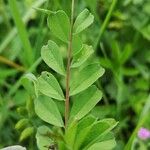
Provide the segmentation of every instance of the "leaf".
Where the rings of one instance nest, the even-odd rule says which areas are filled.
[[[78,67],[84,63],[91,55],[94,51],[92,47],[93,46],[89,46],[85,44],[84,44],[81,50],[81,51],[78,52],[73,58],[71,67],[73,68]]]
[[[72,52],[73,50],[72,54],[73,56],[80,52],[82,48],[82,41],[80,37],[76,35],[73,35],[72,46]]]
[[[100,77],[104,74],[104,69],[97,63],[89,65],[82,69],[83,70],[78,71],[77,75],[76,75],[71,79],[70,88],[70,96],[74,95],[86,89],[91,85]]]
[[[98,142],[94,144],[89,148],[86,150],[101,150],[99,149],[106,150],[111,150],[116,146],[116,142],[115,139],[110,139],[112,140],[101,141],[103,142]]]
[[[49,40],[47,45],[43,46],[41,50],[41,56],[45,63],[51,68],[58,73],[62,75],[65,75],[65,70],[64,68],[63,59],[60,53],[58,45],[54,42],[50,40]]]
[[[2,149],[0,150],[26,150],[26,148],[19,145],[12,145],[14,146],[9,146]]]
[[[51,31],[56,37],[65,42],[68,42],[68,39],[70,27],[70,23],[69,19],[67,15],[64,11],[60,10],[56,11],[58,12],[53,13],[48,16],[48,25]]]
[[[86,137],[84,142],[82,146],[82,149],[84,146],[84,150],[87,149],[95,143],[101,141],[99,140],[103,140],[104,137],[119,123],[117,122],[113,119],[109,118],[111,119],[105,119],[98,121],[94,124],[92,128]]]
[[[77,17],[74,24],[73,28],[74,34],[80,33],[82,31],[92,24],[94,20],[94,16],[90,13],[88,9],[84,9]]]
[[[14,69],[10,69],[2,68],[1,66],[0,70],[1,74],[0,72],[0,79],[3,79],[8,77],[11,76],[15,75],[17,72],[18,71]]]
[[[73,117],[79,120],[80,119],[82,118],[91,111],[96,104],[100,101],[102,97],[102,93],[97,87],[93,85],[93,86],[90,87],[76,96],[75,97],[73,101],[73,105],[71,111],[71,117]]]
[[[114,62],[119,63],[121,54],[120,46],[118,41],[114,40],[113,40],[111,44],[111,49],[112,57],[114,61]]]
[[[59,127],[63,127],[64,126],[61,115],[57,107],[57,106],[54,101],[50,98],[46,96],[39,96],[35,101],[35,111],[38,116],[44,121],[51,124]]]
[[[150,25],[149,24],[145,26],[139,31],[142,33],[143,37],[150,41]]]
[[[14,128],[18,130],[23,128],[26,127],[29,123],[29,119],[24,118],[20,120],[19,120],[15,126],[16,127]]]
[[[128,67],[124,68],[122,66],[121,70],[123,75],[126,76],[135,76],[139,74],[141,72],[136,68],[128,68],[130,67],[126,68]]]
[[[63,141],[58,141],[58,150],[69,150],[71,149],[67,147],[67,143],[66,145]]]
[[[31,96],[32,95],[35,93],[36,97],[38,95],[37,86],[37,80],[35,76],[31,73],[29,73],[25,74],[21,79],[21,82],[23,86],[28,92]]]
[[[63,92],[57,80],[51,73],[44,71],[44,73],[43,71],[41,75],[37,80],[37,86],[39,91],[45,95],[46,95],[52,98],[59,100],[64,100],[64,97]]]
[[[72,149],[73,149],[73,147],[74,143],[77,130],[77,126],[78,124],[77,120],[72,120],[74,121],[70,122],[65,132],[65,141],[68,146]]]
[[[20,141],[22,141],[26,139],[31,136],[34,132],[34,127],[28,127],[24,129],[20,136],[19,142]]]
[[[77,128],[77,132],[75,140],[74,149],[75,150],[79,150],[81,145],[89,132],[91,129],[93,125],[93,124],[96,120],[97,119],[92,116],[86,116],[88,117],[84,117],[79,123]]]
[[[100,64],[105,68],[112,69],[113,67],[113,65],[110,59],[106,58],[100,57]]]
[[[51,132],[51,131],[48,127],[43,125],[43,126],[38,127],[36,135],[36,139],[37,145],[40,150],[47,150],[47,147],[51,146],[49,145],[53,143],[53,141],[47,136],[45,135],[49,132]]]
[[[126,62],[131,56],[133,52],[133,50],[131,44],[126,44],[126,45],[120,57],[120,63],[122,64],[126,63]]]

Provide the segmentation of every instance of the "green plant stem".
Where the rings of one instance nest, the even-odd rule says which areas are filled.
[[[18,10],[20,9],[18,9],[16,0],[9,0],[9,3],[13,18],[17,28],[19,35],[20,38],[24,49],[24,56],[26,59],[25,58],[26,62],[26,66],[30,66],[33,62],[33,52],[28,36],[25,26],[21,18],[19,11]]]
[[[105,30],[112,15],[112,13],[117,3],[117,0],[113,0],[108,12],[104,21],[100,29],[98,37],[94,46],[95,51],[96,50],[98,45]]]
[[[0,56],[0,62],[8,65],[12,67],[17,69],[18,71],[25,72],[26,69],[22,66],[21,66],[10,60],[9,60],[6,58],[2,56]]]
[[[73,30],[73,26],[74,10],[74,0],[72,0],[71,13],[71,23],[69,36],[68,51],[68,56],[67,65],[66,80],[66,94],[65,109],[65,127],[67,126],[69,115],[69,109],[70,105],[69,98],[69,92],[70,76],[70,70],[71,60],[72,48],[72,44]]]

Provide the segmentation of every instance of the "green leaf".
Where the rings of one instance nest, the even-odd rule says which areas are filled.
[[[145,26],[144,26],[140,31],[145,38],[150,41],[150,24],[149,24]]]
[[[133,52],[133,50],[131,44],[126,44],[126,45],[121,55],[120,60],[121,65],[122,64],[126,63],[126,62],[131,56]]]
[[[77,128],[78,123],[77,120],[72,120],[74,121],[70,122],[65,132],[65,141],[69,148],[73,149],[73,147],[75,139]]]
[[[50,73],[45,71],[46,72],[42,72],[41,76],[37,79],[37,86],[39,91],[45,95],[46,95],[52,98],[59,100],[64,100],[64,95],[62,90],[56,78]]]
[[[43,46],[41,50],[41,56],[45,63],[51,68],[58,73],[62,75],[65,75],[65,70],[64,68],[63,59],[60,53],[58,45],[54,42],[50,40],[49,40],[47,45]]]
[[[94,51],[92,47],[93,46],[89,46],[85,44],[84,44],[81,50],[81,51],[78,52],[73,58],[71,67],[73,68],[78,67],[84,63],[91,55]]]
[[[111,49],[112,57],[114,61],[114,63],[117,63],[118,64],[120,60],[121,53],[120,46],[119,42],[115,40],[114,39],[111,43]]]
[[[113,67],[113,65],[110,59],[106,58],[100,57],[100,64],[105,68],[112,69]]]
[[[77,17],[74,24],[73,28],[74,34],[80,33],[82,31],[92,24],[94,20],[94,16],[90,13],[88,9],[84,9]]]
[[[128,67],[124,68],[122,66],[121,70],[124,76],[135,76],[139,74],[141,72],[136,68],[128,68],[130,67],[126,68]]]
[[[88,117],[84,117],[79,123],[77,128],[77,132],[74,146],[74,150],[79,150],[81,145],[89,132],[91,129],[93,125],[93,124],[96,120],[97,119],[92,116],[86,116]]]
[[[25,128],[29,123],[29,119],[24,118],[20,120],[19,120],[15,126],[15,130],[16,128],[17,130]]]
[[[95,143],[101,141],[99,140],[103,140],[104,137],[119,123],[117,122],[113,119],[109,118],[111,119],[105,119],[98,121],[94,124],[92,128],[86,137],[84,142],[82,146],[83,148],[84,146],[84,150],[85,150],[91,146]]]
[[[86,89],[91,85],[100,77],[104,74],[104,69],[97,63],[93,64],[87,66],[81,70],[77,72],[77,74],[71,79],[70,90],[70,96],[74,95]]]
[[[47,150],[47,147],[51,146],[49,145],[53,143],[53,141],[47,136],[46,136],[48,132],[52,132],[51,131],[47,126],[40,126],[40,128],[39,126],[37,130],[36,137],[37,145],[40,150]]]
[[[48,25],[51,31],[56,37],[65,42],[68,42],[68,39],[70,27],[70,23],[69,19],[67,15],[64,11],[60,10],[56,11],[58,12],[53,13],[48,16]]]
[[[80,52],[82,48],[82,42],[81,38],[77,35],[73,35],[72,46],[72,50],[73,48],[72,53],[73,56]]]
[[[110,139],[112,140],[101,141],[103,142],[98,142],[94,144],[89,148],[86,150],[101,150],[99,149],[106,150],[111,150],[116,146],[116,142],[115,139]]]
[[[62,141],[58,141],[58,150],[70,150],[67,146],[67,144],[66,144]]]
[[[63,127],[64,126],[61,115],[58,109],[56,104],[55,103],[52,99],[46,96],[39,96],[35,101],[35,111],[38,116],[43,120],[46,122],[59,127]]]
[[[18,71],[14,69],[10,69],[2,68],[1,66],[0,70],[1,74],[0,72],[0,79],[3,79],[8,77],[9,76],[14,76],[17,72]]]
[[[25,74],[21,79],[21,82],[23,86],[28,92],[31,96],[32,95],[35,93],[36,97],[38,95],[37,86],[36,82],[37,84],[37,80],[35,76],[31,73],[29,73]]]
[[[19,142],[20,141],[22,141],[26,139],[31,136],[34,132],[34,127],[28,127],[24,129],[20,136]]]
[[[93,85],[93,86],[90,87],[76,96],[75,97],[73,101],[73,105],[71,111],[71,117],[73,117],[79,120],[80,119],[82,118],[91,111],[96,104],[100,101],[102,97],[102,93],[97,87]]]

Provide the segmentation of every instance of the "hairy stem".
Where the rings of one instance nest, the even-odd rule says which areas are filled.
[[[71,59],[72,49],[72,45],[73,29],[73,25],[74,9],[74,0],[72,0],[71,13],[71,23],[69,36],[68,51],[68,55],[67,59],[68,58],[67,62],[67,66],[66,81],[66,94],[65,109],[65,127],[67,126],[69,115],[69,109],[70,105],[69,100],[69,92],[70,76],[70,71]]]

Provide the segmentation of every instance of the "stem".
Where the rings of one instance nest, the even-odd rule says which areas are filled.
[[[29,42],[28,34],[26,29],[25,24],[24,24],[20,14],[19,9],[17,5],[17,1],[15,0],[9,0],[8,3],[9,1],[9,5],[12,13],[13,19],[16,25],[16,27],[18,31],[19,36],[22,43],[23,49],[24,47],[24,53],[23,51],[25,62],[26,62],[26,66],[28,67],[32,65],[33,61],[33,53],[30,41]]]
[[[25,72],[26,69],[22,66],[21,66],[10,60],[9,60],[6,58],[2,56],[0,56],[0,62],[8,65],[15,68],[20,71],[23,72]]]
[[[66,80],[66,94],[65,109],[65,127],[67,126],[69,115],[69,106],[70,108],[69,99],[69,92],[70,76],[70,71],[71,59],[72,49],[72,45],[73,29],[73,25],[74,9],[74,0],[72,0],[71,13],[71,23],[69,36],[68,51],[68,56],[67,65]]]
[[[100,31],[96,42],[94,46],[94,49],[96,49],[101,39],[102,35],[103,34],[105,30],[112,15],[112,13],[116,5],[117,1],[118,0],[113,0],[113,1],[110,7],[105,19],[103,23],[101,29],[100,27]]]

